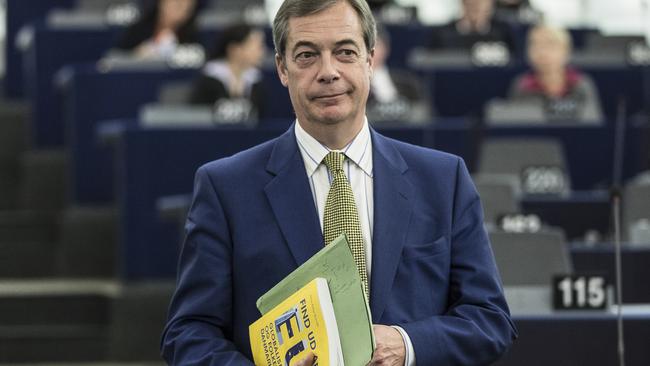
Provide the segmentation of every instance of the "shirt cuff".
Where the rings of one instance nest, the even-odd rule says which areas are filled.
[[[415,366],[415,355],[413,347],[410,338],[404,329],[398,326],[391,326],[399,331],[403,339],[405,346],[406,350],[405,355],[405,361],[404,366]]]

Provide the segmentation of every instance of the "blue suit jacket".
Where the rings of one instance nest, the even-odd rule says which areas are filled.
[[[458,157],[392,140],[372,131],[374,184],[374,224],[370,307],[374,324],[400,325],[410,335],[418,365],[485,365],[497,359],[509,346],[516,335],[503,294],[490,246],[482,221],[482,210],[477,193],[462,160]],[[247,327],[261,315],[255,305],[256,299],[323,247],[324,243],[304,164],[292,128],[278,138],[233,156],[206,164],[197,171],[193,200],[186,226],[187,235],[180,258],[178,280],[162,342],[163,356],[171,365],[252,365]]]

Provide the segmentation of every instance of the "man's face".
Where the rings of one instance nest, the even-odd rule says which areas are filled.
[[[289,30],[284,57],[276,56],[276,65],[282,84],[288,88],[292,103],[298,119],[303,126],[331,125],[345,123],[362,125],[364,119],[366,102],[368,97],[371,72],[372,58],[364,43],[360,22],[356,12],[346,1],[339,3],[319,13],[303,17],[289,19]]]

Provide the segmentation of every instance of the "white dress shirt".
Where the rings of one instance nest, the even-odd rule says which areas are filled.
[[[373,186],[373,170],[372,141],[367,118],[361,130],[353,140],[346,147],[341,150],[347,157],[344,162],[343,168],[352,188],[358,213],[365,246],[366,258],[366,265],[369,282],[371,277],[373,217],[374,213]],[[325,205],[332,179],[331,175],[322,160],[331,150],[306,132],[297,120],[294,129],[298,146],[304,162],[318,216],[322,231]],[[410,366],[415,365],[415,356],[410,338],[401,327],[395,326],[402,336],[406,346],[406,356],[405,365]]]

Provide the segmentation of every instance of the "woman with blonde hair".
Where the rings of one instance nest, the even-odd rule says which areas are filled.
[[[599,100],[595,85],[589,76],[569,65],[572,48],[572,41],[569,33],[565,29],[542,24],[533,27],[528,33],[527,50],[531,71],[517,77],[512,84],[509,96],[511,100],[538,101],[545,105],[547,117],[552,120],[566,120],[599,122],[603,119]]]

